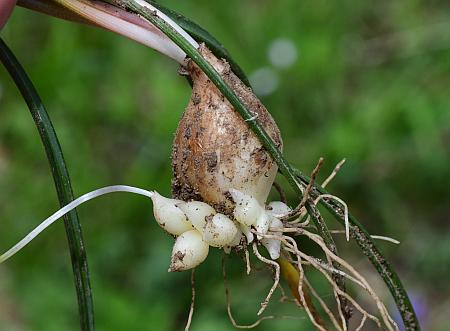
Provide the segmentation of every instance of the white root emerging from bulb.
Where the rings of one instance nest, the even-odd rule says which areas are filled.
[[[236,190],[232,192],[242,204],[236,204],[236,214],[240,215],[241,223],[235,222],[226,215],[217,212],[210,206],[203,202],[195,201],[185,202],[180,200],[163,197],[159,193],[124,185],[117,185],[101,188],[83,195],[62,208],[45,220],[25,237],[0,257],[0,263],[4,262],[18,252],[49,226],[66,214],[83,203],[103,195],[115,192],[127,192],[146,196],[152,200],[155,219],[160,227],[170,234],[177,237],[172,253],[170,271],[180,271],[194,268],[206,259],[209,250],[209,246],[223,248],[228,252],[234,247],[241,244],[243,234],[247,237],[248,243],[252,242],[254,237],[250,226],[244,224],[250,224],[254,225],[258,233],[266,234],[270,226],[279,226],[275,219],[263,209],[255,199]],[[268,248],[272,257],[279,255],[279,245],[274,240],[270,240],[265,243]]]
[[[48,227],[63,216],[80,205],[88,201],[103,195],[115,192],[127,192],[145,196],[151,198],[155,193],[146,190],[130,186],[122,185],[115,185],[98,189],[83,195],[62,208],[46,219],[25,237],[4,254],[0,256],[0,263],[2,263],[14,255],[23,248]]]

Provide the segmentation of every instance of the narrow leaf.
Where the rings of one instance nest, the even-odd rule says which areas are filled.
[[[20,63],[2,39],[0,39],[0,60],[7,70],[17,86],[27,104],[38,130],[45,149],[52,173],[59,201],[61,207],[70,203],[73,199],[73,193],[70,180],[69,175],[58,139],[50,118],[35,88]],[[89,273],[85,245],[83,239],[81,227],[76,210],[73,210],[64,217],[66,231],[72,263],[74,277],[79,309],[81,328],[82,331],[94,331],[94,317],[92,293],[90,285]]]

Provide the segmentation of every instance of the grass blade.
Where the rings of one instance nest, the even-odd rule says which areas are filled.
[[[73,200],[73,194],[69,175],[58,139],[49,116],[36,90],[31,81],[15,56],[2,39],[0,39],[0,60],[7,70],[17,86],[27,104],[40,135],[51,169],[60,205],[62,206],[66,205]],[[67,235],[75,281],[75,286],[78,300],[81,328],[82,331],[94,331],[94,318],[92,292],[91,290],[85,245],[83,239],[81,227],[76,210],[74,210],[64,217],[65,226]]]

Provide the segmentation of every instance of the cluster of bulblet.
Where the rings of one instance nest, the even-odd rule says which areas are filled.
[[[223,214],[217,212],[208,204],[198,201],[185,202],[180,200],[165,198],[156,192],[152,195],[155,219],[162,228],[169,233],[177,237],[172,251],[170,268],[170,272],[187,270],[196,267],[205,260],[209,252],[209,246],[223,248],[226,253],[230,252],[231,248],[245,243],[244,236],[247,244],[253,242],[255,232],[262,245],[266,247],[272,259],[277,259],[280,255],[281,242],[275,239],[261,238],[270,229],[282,228],[283,224],[277,217],[290,212],[290,208],[285,204],[278,201],[272,202],[265,208],[253,197],[231,188],[229,192],[235,204],[233,219]],[[253,233],[250,228],[255,229]]]

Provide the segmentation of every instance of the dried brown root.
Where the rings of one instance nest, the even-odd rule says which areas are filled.
[[[359,331],[363,329],[362,328],[364,325],[367,319],[367,315],[363,315],[363,316],[359,325],[355,331]]]
[[[386,327],[390,330],[398,330],[398,326],[389,314],[386,308],[364,277],[359,274],[350,264],[330,251],[321,237],[303,229],[298,229],[301,234],[306,236],[320,246],[325,255],[332,260],[340,264],[343,268],[347,270],[349,274],[345,273],[341,274],[352,281],[357,280],[356,284],[363,287],[367,291],[374,301]],[[298,250],[295,240],[287,236],[281,236],[282,242],[289,248],[294,249],[297,256],[307,260],[328,279],[330,283],[331,278],[329,276],[327,272],[320,263],[319,264],[315,258],[310,257]],[[349,298],[350,302],[363,314],[375,321],[379,320],[365,311],[358,305],[356,305],[354,300]],[[339,289],[335,288],[334,289],[339,295],[349,296]],[[377,325],[379,325],[378,321]]]
[[[301,302],[310,320],[317,329],[321,331],[326,331],[323,324],[318,322],[317,320],[310,309],[308,304],[305,298],[303,287],[304,278],[305,276],[303,268],[301,262],[301,258],[298,254],[297,257],[297,265],[299,272],[298,293],[299,293]]]
[[[372,315],[365,310],[349,295],[346,292],[342,291],[332,278],[326,271],[326,270],[319,265],[314,265],[314,262],[310,263],[319,271],[323,274],[333,289],[335,293],[335,298],[339,303],[338,295],[345,297],[353,306],[365,316],[369,317],[371,319],[376,323],[379,328],[381,328],[381,324],[378,318]],[[282,239],[286,246],[290,247],[294,250],[298,260],[298,265],[300,273],[301,271],[301,263],[302,265],[301,258],[301,253],[298,249],[295,241],[291,238],[286,236],[286,238]],[[290,238],[292,240],[292,244],[288,242]]]
[[[321,237],[304,229],[300,228],[295,229],[291,228],[278,229],[278,231],[286,230],[286,232],[293,233],[306,236],[320,247],[326,256],[330,264],[334,261],[340,264],[347,272],[338,270],[314,257],[308,255],[302,252],[298,249],[296,241],[291,237],[278,232],[269,233],[262,236],[269,239],[275,239],[279,240],[284,244],[283,248],[287,253],[291,253],[296,257],[298,270],[300,275],[299,286],[299,291],[302,304],[306,303],[302,294],[302,284],[304,277],[304,273],[302,265],[306,262],[310,264],[324,275],[332,287],[338,302],[338,295],[347,298],[363,316],[372,320],[381,328],[381,324],[378,318],[364,310],[357,302],[346,293],[340,289],[327,272],[335,273],[336,272],[355,283],[359,286],[366,290],[375,303],[384,323],[388,330],[399,330],[397,325],[388,312],[386,308],[364,277],[359,274],[350,264],[329,250]],[[310,311],[304,307],[313,324],[317,327],[317,324]]]
[[[345,163],[346,159],[344,158],[337,164],[331,174],[322,182],[321,186],[324,188],[331,182],[340,170],[343,164]]]
[[[299,216],[304,213],[304,207],[309,197],[309,194],[314,184],[316,176],[317,176],[318,172],[319,172],[324,160],[322,156],[313,170],[311,174],[310,181],[304,190],[302,199],[298,205],[297,207],[287,214],[279,218],[282,221],[288,221],[298,217]]]
[[[374,300],[383,318],[386,325],[391,330],[390,326],[392,325],[398,331],[398,327],[396,323],[389,314],[385,306],[376,294],[369,284],[365,278],[354,269],[351,265],[341,258],[330,251],[326,245],[321,237],[308,231],[303,230],[304,234],[319,245],[325,253],[328,256],[343,266],[356,278],[362,283],[364,284],[365,288],[370,295]]]
[[[335,328],[339,331],[344,331],[346,330],[346,326],[345,319],[342,326],[340,325],[339,324],[337,320],[331,310],[325,302],[318,294],[309,282],[306,276],[305,275],[304,280],[305,284],[309,290],[319,303],[329,318],[332,322]],[[338,302],[340,303],[339,299]]]
[[[195,268],[193,268],[191,274],[191,282],[192,296],[190,309],[187,322],[185,327],[185,331],[188,331],[190,327],[191,324],[194,311],[195,299],[196,292],[195,291]]]
[[[343,164],[345,163],[346,159],[343,159],[337,164],[331,174],[322,182],[321,186],[324,188],[331,182],[340,170]],[[302,208],[299,218],[289,223],[294,224],[299,223],[302,218],[307,214],[306,208]],[[310,219],[309,215],[304,222],[298,225],[303,227],[309,225]],[[314,202],[317,204],[319,200],[318,200]]]

